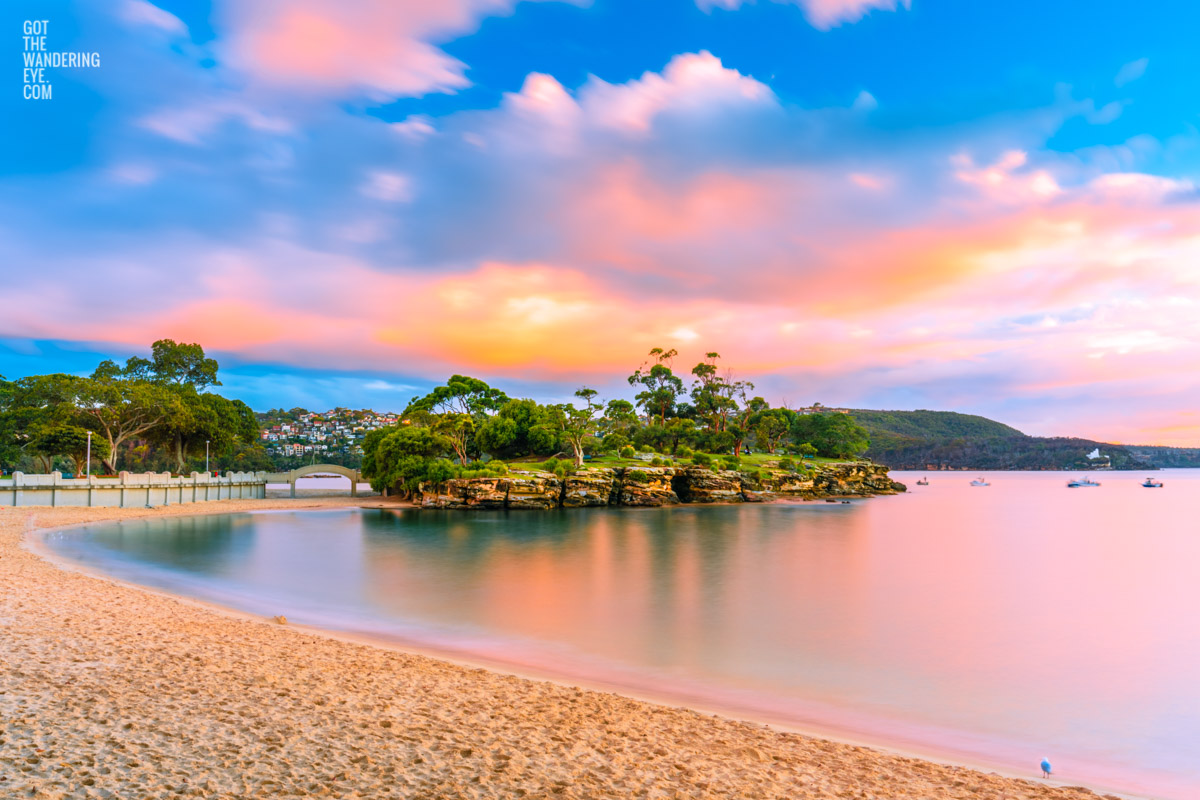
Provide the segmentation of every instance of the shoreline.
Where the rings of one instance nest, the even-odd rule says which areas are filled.
[[[843,744],[815,737],[831,736],[828,730],[800,730],[711,715],[731,713],[727,708],[675,707],[681,700],[605,684],[577,688],[587,683],[505,663],[492,663],[411,643],[295,625],[278,626],[247,612],[121,581],[49,554],[34,540],[51,531],[111,520],[151,516],[192,516],[250,511],[356,508],[409,508],[383,499],[330,499],[227,501],[183,507],[180,511],[117,509],[11,509],[0,515],[0,576],[12,569],[16,550],[35,563],[20,572],[34,572],[51,591],[80,580],[90,583],[92,591],[137,606],[165,607],[184,606],[200,619],[190,645],[210,650],[214,643],[204,634],[208,628],[229,626],[269,660],[296,649],[297,640],[321,643],[325,663],[361,660],[363,648],[373,655],[366,660],[402,661],[389,677],[402,683],[434,673],[438,683],[469,684],[474,694],[484,687],[484,702],[496,715],[530,700],[541,701],[534,729],[522,734],[555,750],[603,740],[608,747],[593,747],[597,753],[623,753],[631,742],[626,735],[611,741],[613,732],[584,724],[574,737],[555,736],[553,720],[576,706],[622,707],[622,733],[637,731],[648,752],[627,762],[629,774],[611,774],[607,783],[596,773],[578,777],[588,788],[581,796],[629,796],[629,785],[679,786],[682,774],[702,789],[720,783],[720,796],[754,796],[835,797],[852,788],[899,797],[1096,797],[1091,790],[1054,782],[993,774],[1002,768],[988,764],[961,766],[963,759],[942,760],[937,754],[907,752],[833,733]],[[544,764],[545,770],[503,790],[489,781],[463,784],[459,797],[513,797],[519,790],[579,766],[573,763]],[[468,711],[456,695],[447,695],[437,716],[451,712],[450,730]],[[117,637],[118,650],[145,650],[144,632],[133,631]],[[192,691],[191,712],[202,715],[213,712],[211,696]],[[9,621],[13,580],[0,587],[0,620]],[[458,776],[461,766],[446,763],[441,770],[420,766],[411,771],[431,780],[446,771]],[[362,746],[354,726],[340,731],[342,750],[355,751]],[[856,775],[836,779],[828,775],[827,762],[831,757]],[[354,786],[352,769],[346,777],[326,784],[334,794]],[[12,700],[13,688],[0,678],[0,709]],[[702,728],[707,746],[696,753],[695,728]],[[10,737],[0,738],[0,764],[10,748]],[[323,703],[292,709],[292,713],[320,711]],[[712,764],[713,744],[728,757]],[[663,739],[676,739],[675,752],[670,747],[654,746]],[[321,765],[312,762],[299,768],[309,773]],[[21,531],[11,530],[14,516],[21,519]],[[763,749],[785,751],[763,758]],[[418,765],[435,763],[419,755]],[[280,785],[267,777],[263,787]],[[11,777],[0,789],[14,787]],[[646,764],[664,763],[647,772]],[[472,779],[486,776],[476,768]],[[690,759],[707,767],[690,766]]]

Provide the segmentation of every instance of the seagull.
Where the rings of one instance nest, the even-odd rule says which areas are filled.
[[[1051,764],[1046,758],[1043,758],[1040,765],[1043,772],[1043,777],[1049,777],[1052,771]]]

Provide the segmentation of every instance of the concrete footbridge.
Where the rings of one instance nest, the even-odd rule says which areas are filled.
[[[336,475],[346,477],[351,481],[351,497],[357,497],[358,484],[361,480],[361,471],[339,465],[329,464],[315,464],[301,467],[288,472],[270,473],[266,475],[267,483],[288,483],[290,487],[290,497],[296,497],[296,480],[305,477],[319,475]]]

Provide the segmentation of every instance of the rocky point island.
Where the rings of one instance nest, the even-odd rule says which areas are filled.
[[[767,468],[753,473],[730,470],[714,470],[700,466],[585,468],[561,477],[552,473],[514,470],[503,476],[450,479],[441,484],[424,483],[420,487],[419,506],[429,509],[528,509],[541,510],[606,506],[657,507],[681,504],[764,502],[780,499],[808,500],[896,494],[907,490],[904,484],[889,479],[887,467],[861,462],[822,465],[799,473]]]

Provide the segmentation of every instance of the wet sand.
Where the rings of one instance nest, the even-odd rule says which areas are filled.
[[[977,798],[1097,798],[1088,790],[945,765],[600,692],[514,676],[332,637],[63,569],[20,546],[28,531],[109,519],[267,509],[387,504],[382,500],[345,499],[239,500],[151,509],[0,508],[0,797],[69,798],[251,797],[424,798]]]

